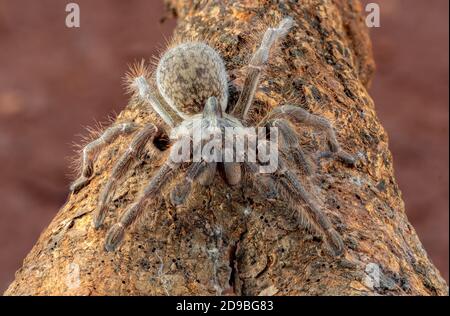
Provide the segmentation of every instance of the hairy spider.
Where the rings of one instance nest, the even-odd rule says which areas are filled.
[[[260,172],[261,161],[249,161],[247,152],[243,161],[232,161],[220,160],[225,152],[219,151],[218,159],[207,159],[203,154],[197,162],[192,158],[194,152],[204,149],[205,141],[193,142],[195,122],[200,122],[199,128],[204,132],[209,129],[218,130],[220,138],[225,138],[225,129],[229,127],[243,128],[247,126],[247,118],[263,68],[269,58],[270,51],[276,42],[287,34],[294,22],[290,17],[283,19],[277,27],[266,29],[261,44],[251,57],[242,92],[235,106],[227,112],[228,102],[228,84],[227,73],[222,59],[214,49],[202,42],[184,42],[170,49],[161,57],[156,70],[156,79],[157,91],[153,91],[148,83],[149,77],[145,67],[139,67],[130,74],[130,85],[139,99],[150,106],[163,120],[170,129],[170,155],[137,198],[123,213],[117,223],[110,228],[107,234],[105,245],[107,251],[115,250],[127,230],[143,212],[149,200],[156,197],[171,175],[184,164],[185,178],[173,188],[170,195],[171,201],[175,206],[183,203],[190,193],[193,182],[197,182],[203,185],[209,185],[215,176],[218,167],[223,168],[226,182],[230,185],[240,184],[242,169],[267,192],[271,191],[284,196],[293,210],[298,210],[303,221],[320,233],[336,255],[341,254],[344,250],[342,239],[316,201],[306,190],[297,175],[287,167],[292,162],[297,164],[307,173],[311,173],[311,169],[300,146],[296,133],[288,120],[320,129],[326,132],[331,154],[349,164],[354,164],[354,158],[342,149],[336,138],[335,133],[331,125],[326,119],[309,113],[298,106],[288,105],[276,107],[256,125],[262,127],[277,127],[277,141],[280,140],[278,167],[274,173],[266,174]],[[93,223],[96,229],[103,224],[111,196],[119,181],[130,167],[132,159],[140,158],[146,144],[158,138],[161,132],[153,123],[140,127],[132,122],[114,125],[105,130],[101,137],[83,147],[82,157],[81,176],[72,184],[71,189],[75,192],[85,185],[93,175],[93,164],[100,150],[119,136],[130,133],[136,133],[128,148],[118,159],[109,178],[101,191],[96,209],[93,215]],[[188,162],[174,161],[172,154],[180,150],[179,144],[187,139],[194,145],[188,156]],[[296,204],[296,200],[304,200],[307,205],[306,209],[300,209]],[[267,142],[259,138],[258,143]],[[158,91],[162,98],[157,98]]]

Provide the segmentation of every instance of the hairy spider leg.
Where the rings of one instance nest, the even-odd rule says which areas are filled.
[[[129,207],[128,207],[120,217],[119,221],[110,228],[107,234],[105,245],[105,249],[108,251],[114,251],[123,238],[126,230],[128,228],[141,216],[147,205],[149,200],[153,198],[157,195],[161,188],[168,180],[173,171],[179,168],[180,164],[171,162],[170,157],[153,177],[135,202]]]
[[[245,78],[243,89],[236,105],[233,109],[231,114],[239,119],[246,120],[251,105],[253,101],[256,90],[257,89],[263,66],[268,62],[270,50],[276,41],[285,36],[294,23],[293,19],[289,17],[282,19],[277,28],[268,28],[265,33],[259,48],[256,50],[251,59],[248,66],[249,67],[248,72]]]
[[[331,155],[335,156],[339,158],[344,162],[349,165],[353,166],[355,163],[355,158],[344,150],[342,149],[340,144],[337,139],[335,132],[330,122],[326,118],[316,115],[312,114],[305,110],[297,106],[289,105],[285,105],[274,108],[267,116],[268,120],[275,118],[284,118],[292,120],[292,121],[316,128],[325,131],[330,147],[331,151]],[[324,156],[327,155],[325,152]]]
[[[316,230],[318,232],[325,236],[327,242],[334,254],[334,255],[339,256],[345,251],[344,244],[340,235],[333,227],[327,216],[320,208],[315,200],[305,189],[296,175],[283,164],[281,164],[281,168],[277,171],[277,175],[281,176],[276,183],[280,183],[281,192],[288,193],[284,195],[293,209],[299,210],[297,203],[291,198],[294,197],[301,199],[307,204],[306,213],[303,208],[300,210],[300,214],[303,219],[307,218],[307,220]]]
[[[174,113],[169,113],[168,106],[164,105],[158,100],[153,92],[144,76],[140,76],[135,79],[135,84],[138,90],[139,98],[145,102],[162,118],[164,122],[172,128],[183,120],[178,114]]]
[[[109,144],[110,144],[121,135],[129,134],[135,131],[137,127],[136,123],[131,122],[127,122],[111,126],[105,130],[103,134],[97,139],[91,142],[84,147],[82,151],[82,160],[81,173],[80,177],[73,182],[70,187],[70,191],[78,191],[86,185],[93,173],[94,169],[94,163],[100,151]]]
[[[298,140],[297,134],[290,125],[288,121],[284,119],[275,119],[273,120],[269,120],[266,126],[269,127],[274,127],[278,128],[280,141],[281,145],[281,152],[286,155],[291,157],[302,169],[309,177],[313,172],[312,167],[308,161],[304,152]]]
[[[115,164],[109,177],[100,194],[97,207],[93,215],[94,228],[98,228],[103,224],[110,199],[111,192],[113,192],[122,178],[129,169],[132,162],[136,159],[141,156],[146,144],[156,138],[159,134],[159,130],[154,124],[150,123],[145,126],[140,132],[138,132],[125,152],[121,156]]]

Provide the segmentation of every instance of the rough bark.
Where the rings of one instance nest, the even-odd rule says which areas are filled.
[[[347,251],[343,257],[333,257],[325,251],[321,240],[300,228],[291,212],[286,212],[284,202],[269,203],[257,194],[255,188],[247,181],[237,188],[228,187],[219,176],[210,188],[196,187],[188,207],[173,208],[168,199],[169,186],[164,189],[159,200],[148,209],[149,216],[129,232],[119,251],[110,254],[102,250],[107,227],[97,231],[92,228],[90,213],[94,210],[101,185],[105,182],[111,170],[113,159],[125,147],[129,137],[121,138],[103,151],[96,165],[98,171],[88,186],[76,194],[72,194],[24,261],[5,295],[214,295],[218,294],[273,295],[448,295],[447,285],[429,259],[405,213],[404,206],[394,175],[387,135],[376,116],[373,102],[367,91],[374,69],[370,42],[364,21],[362,7],[358,1],[332,0],[272,1],[183,1],[172,0],[167,2],[178,17],[177,36],[197,39],[208,38],[224,57],[232,84],[231,99],[235,100],[242,85],[243,67],[256,43],[248,40],[261,25],[284,15],[294,16],[297,24],[284,42],[283,47],[270,63],[256,98],[257,116],[287,101],[296,100],[302,107],[333,120],[340,140],[347,150],[358,155],[359,161],[355,168],[350,168],[337,161],[325,160],[317,167],[317,174],[308,186],[317,197],[344,239]],[[146,160],[132,171],[116,193],[113,206],[105,226],[109,227],[147,182],[164,160],[167,152],[160,152],[156,158]],[[146,113],[139,105],[130,103],[117,120],[157,121],[155,115]],[[322,148],[323,137],[306,129],[299,128],[302,143],[311,155]],[[380,272],[380,282],[373,282],[372,276],[378,267]]]

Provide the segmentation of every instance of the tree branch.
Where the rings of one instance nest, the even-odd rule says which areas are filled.
[[[230,1],[170,0],[167,5],[178,15],[177,37],[200,39],[207,38],[223,55],[232,82],[231,99],[235,101],[242,86],[243,68],[256,44],[251,37],[263,24],[287,15],[292,16],[297,23],[271,62],[256,97],[257,115],[264,115],[272,108],[293,100],[313,113],[322,115],[334,121],[339,140],[348,151],[357,154],[359,161],[355,168],[350,168],[337,161],[325,160],[321,164],[310,188],[321,201],[334,225],[343,237],[347,251],[344,257],[333,258],[325,251],[321,240],[302,230],[283,202],[270,203],[260,196],[248,180],[238,187],[230,187],[218,176],[210,188],[195,187],[189,206],[174,208],[169,201],[170,186],[163,190],[161,199],[148,207],[149,216],[131,231],[118,251],[109,254],[103,250],[106,230],[133,200],[164,160],[165,152],[135,167],[115,194],[113,210],[107,217],[106,228],[96,231],[92,226],[91,212],[95,209],[100,188],[111,172],[113,158],[126,148],[129,137],[120,138],[102,152],[96,165],[98,172],[87,187],[70,197],[24,261],[5,295],[214,295],[219,294],[274,295],[448,295],[447,285],[429,259],[405,213],[403,201],[393,173],[392,158],[388,148],[388,138],[375,113],[374,104],[367,91],[374,69],[371,47],[364,21],[361,6],[358,1],[332,0],[274,1]],[[118,121],[133,120],[139,123],[159,120],[152,114],[148,114],[138,105],[130,103],[118,117]],[[324,138],[299,128],[302,143],[311,154],[319,148]]]

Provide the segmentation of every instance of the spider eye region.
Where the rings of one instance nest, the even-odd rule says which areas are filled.
[[[218,101],[216,97],[212,96],[213,97],[208,98],[203,111],[203,117],[205,118],[218,117],[222,117],[222,109],[218,103]]]
[[[188,114],[194,114],[202,112],[205,105],[210,97],[215,97],[222,110],[225,111],[228,99],[228,81],[224,63],[219,54],[212,48],[205,43],[197,42],[190,42],[181,44],[170,49],[164,54],[159,62],[156,73],[156,79],[159,92],[172,109],[179,113]]]

